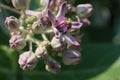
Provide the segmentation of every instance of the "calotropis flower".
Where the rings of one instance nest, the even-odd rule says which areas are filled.
[[[15,31],[19,31],[20,23],[20,22],[16,17],[12,16],[8,17],[7,17],[5,21],[5,23],[10,31],[11,32]]]
[[[23,36],[21,35],[13,35],[9,41],[10,46],[14,49],[16,50],[20,50],[24,48],[26,46],[26,42]]]
[[[29,70],[33,69],[36,65],[38,61],[38,60],[35,54],[31,51],[26,51],[28,52],[25,52],[19,56],[19,58],[18,63],[19,63],[21,68],[24,70]]]
[[[75,40],[77,39],[74,38],[68,33],[69,29],[77,29],[81,28],[82,24],[83,23],[79,22],[75,21],[76,22],[72,21],[70,20],[72,19],[67,19],[65,16],[67,9],[66,2],[64,2],[64,4],[63,2],[59,8],[59,10],[57,16],[55,16],[49,9],[48,12],[48,16],[52,24],[52,27],[56,36],[57,37],[61,37],[61,36],[65,38],[69,43],[69,44],[77,46],[80,44]]]
[[[20,17],[18,20],[16,17],[12,16],[6,18],[5,23],[9,30],[11,34],[11,37],[9,41],[11,47],[16,50],[20,50],[24,48],[26,46],[26,42],[29,43],[29,51],[24,52],[21,54],[20,54],[18,62],[20,66],[23,70],[29,70],[34,69],[38,62],[38,59],[40,59],[44,60],[45,65],[45,69],[50,72],[55,73],[61,71],[61,67],[60,63],[55,60],[54,57],[62,57],[62,60],[65,65],[72,65],[77,64],[80,62],[81,58],[81,53],[79,52],[80,46],[79,40],[80,38],[81,40],[79,32],[80,28],[90,24],[88,17],[90,17],[92,12],[93,12],[93,8],[91,4],[81,4],[76,7],[73,6],[75,0],[40,0],[40,8],[35,10],[25,10],[29,8],[28,5],[30,0],[11,0],[13,5],[16,9],[20,9],[16,12],[19,13],[19,10],[21,11]],[[33,45],[37,46],[36,47],[36,50],[33,50]],[[73,16],[71,15],[74,14]]]

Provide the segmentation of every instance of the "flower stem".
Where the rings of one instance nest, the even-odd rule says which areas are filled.
[[[32,40],[30,40],[29,43],[29,50],[32,51]]]
[[[20,15],[21,14],[20,11],[17,10],[6,5],[2,4],[0,4],[0,7],[8,10],[16,13]]]
[[[42,33],[42,36],[43,40],[48,41],[49,41],[46,35],[44,34],[46,33]]]
[[[21,26],[24,25],[25,17],[26,17],[25,10],[23,10],[22,9],[20,18],[21,24]]]

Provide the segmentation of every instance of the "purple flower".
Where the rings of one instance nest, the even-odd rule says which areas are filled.
[[[51,7],[54,3],[54,0],[48,0],[48,2],[44,10],[42,11],[40,21],[41,19],[41,23],[44,25],[49,25],[50,23],[50,21],[47,15],[48,15],[47,12],[48,9],[51,9]]]
[[[49,25],[50,23],[50,21],[47,15],[47,12],[45,11],[43,11],[40,19],[42,24],[45,25]]]
[[[77,29],[79,29],[82,25],[82,23],[78,22],[72,22],[72,20],[71,19],[67,19],[65,16],[67,10],[67,6],[65,5],[67,5],[65,1],[64,4],[63,2],[59,8],[59,9],[58,13],[56,17],[55,16],[49,9],[48,12],[48,18],[49,18],[51,22],[53,27],[57,29],[57,30],[63,34],[67,32],[70,28]]]
[[[79,29],[82,25],[82,23],[80,22],[72,22],[72,20],[71,19],[67,19],[65,16],[67,9],[66,2],[62,3],[60,7],[59,6],[59,10],[58,13],[56,17],[55,16],[49,9],[48,12],[48,16],[52,24],[52,27],[54,31],[56,37],[60,38],[61,36],[65,38],[69,45],[73,45],[77,46],[80,45],[79,42],[77,42],[75,38],[74,38],[69,34],[67,33],[69,29]]]
[[[32,51],[29,51],[25,52],[19,56],[19,58],[18,62],[20,66],[23,70],[29,70],[33,69],[36,65],[38,61],[38,60],[35,55]]]
[[[55,23],[55,27],[56,27],[58,31],[59,29],[59,32],[63,33],[63,34],[67,32],[71,27],[71,23],[69,23],[67,22],[67,18],[65,17],[61,17],[57,19]]]

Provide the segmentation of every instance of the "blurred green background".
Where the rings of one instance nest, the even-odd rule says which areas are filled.
[[[2,12],[0,14],[0,79],[3,80],[120,80],[120,0],[76,0],[76,1],[75,5],[85,3],[90,3],[92,4],[94,8],[94,12],[92,16],[91,18],[90,16],[91,24],[91,25],[87,27],[82,29],[82,34],[85,36],[83,36],[81,45],[82,49],[81,54],[82,52],[82,59],[79,65],[73,66],[66,66],[62,64],[62,70],[61,72],[57,74],[53,74],[48,72],[44,69],[44,65],[43,61],[40,61],[36,68],[34,70],[28,71],[24,71],[20,69],[18,63],[17,64],[18,56],[22,51],[17,52],[12,50],[13,49],[9,48],[9,42],[8,42],[10,38],[9,33],[6,28],[4,24],[5,17],[12,15],[17,16],[16,14],[9,11],[1,8],[2,10]],[[39,0],[32,0],[31,9],[34,9],[39,7]],[[10,0],[0,0],[0,3],[2,3],[12,7]]]

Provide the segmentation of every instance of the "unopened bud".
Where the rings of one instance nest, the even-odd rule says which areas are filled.
[[[83,27],[85,27],[91,24],[91,22],[86,18],[85,18],[80,21],[83,23]]]
[[[81,58],[81,56],[80,52],[76,50],[70,50],[72,49],[68,50],[67,52],[63,57],[63,63],[66,65],[73,65],[78,64]]]
[[[82,4],[78,5],[76,9],[76,13],[82,18],[85,18],[90,17],[93,11],[93,6],[90,4]]]
[[[61,39],[54,37],[53,38],[51,42],[51,44],[52,48],[57,50],[61,50],[66,47],[66,44],[64,39],[63,38]]]
[[[27,24],[33,24],[33,22],[37,21],[37,17],[35,16],[30,16],[29,18],[28,16],[26,20],[25,20]]]
[[[42,30],[42,25],[40,20],[39,20],[35,22],[34,22],[32,26],[32,28],[34,32],[34,33],[38,33],[42,32],[43,28]]]
[[[17,9],[26,9],[27,5],[28,7],[29,0],[12,0],[12,2],[13,6]]]
[[[10,31],[12,32],[17,31],[19,30],[20,22],[16,17],[12,16],[8,17],[7,17],[5,21],[5,23]]]
[[[46,60],[46,65],[45,69],[50,72],[54,73],[58,73],[61,69],[61,67],[60,63],[59,63],[52,58],[51,57],[47,57],[49,58]]]
[[[37,64],[38,60],[35,55],[32,51],[28,51],[26,52],[25,52],[19,56],[19,61],[18,62],[20,66],[23,70],[30,70],[34,68],[35,68],[36,64]]]
[[[10,47],[11,47],[16,50],[20,50],[24,48],[26,46],[26,42],[23,36],[21,35],[13,35],[9,41],[10,45]]]
[[[36,48],[35,55],[39,58],[44,58],[44,57],[47,52],[46,48],[45,47],[40,45],[37,49]]]

